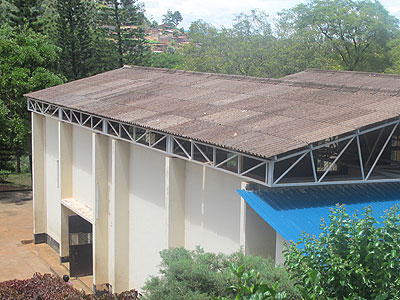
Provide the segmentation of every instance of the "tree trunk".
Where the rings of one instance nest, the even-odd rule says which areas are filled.
[[[21,159],[19,154],[17,154],[16,157],[16,171],[17,173],[21,173]]]
[[[116,26],[117,38],[118,45],[119,61],[120,67],[123,67],[124,63],[123,62],[123,57],[122,42],[121,29],[121,25],[119,13],[119,4],[117,0],[114,0],[114,10]]]

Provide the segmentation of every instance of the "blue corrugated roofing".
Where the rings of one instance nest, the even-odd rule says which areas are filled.
[[[400,202],[400,183],[380,183],[378,184],[339,185],[312,187],[307,187],[277,188],[259,191],[254,191],[238,190],[238,192],[253,209],[284,238],[289,241],[297,242],[302,232],[306,232],[312,235],[318,236],[321,232],[320,226],[322,217],[325,221],[329,222],[330,208],[338,204],[345,204],[348,212],[352,214],[356,211],[360,211],[367,206],[371,206],[377,219],[383,215],[386,210]]]

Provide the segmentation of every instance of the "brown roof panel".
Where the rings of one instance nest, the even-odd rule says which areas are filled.
[[[270,157],[303,147],[316,142],[396,117],[400,116],[400,76],[358,72],[348,72],[308,70],[279,79],[259,78],[140,67],[125,67],[123,68],[28,94],[31,98],[141,126],[264,157]]]

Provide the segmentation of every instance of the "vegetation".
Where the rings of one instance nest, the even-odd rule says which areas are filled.
[[[0,170],[0,183],[8,182],[7,181],[8,178],[11,173],[10,171],[6,170]]]
[[[286,295],[285,292],[278,292],[279,280],[274,285],[270,286],[264,283],[260,279],[260,274],[255,272],[253,269],[248,272],[244,270],[245,265],[237,266],[233,264],[231,266],[231,271],[237,280],[228,288],[236,294],[234,300],[252,300],[281,299],[285,299]],[[219,297],[215,300],[230,300],[223,297]]]
[[[106,294],[97,298],[93,295],[88,295],[69,286],[59,277],[51,274],[46,274],[42,275],[36,272],[31,279],[23,280],[13,280],[2,282],[0,282],[0,299],[6,299],[21,300],[30,299],[53,300],[65,300],[63,299],[75,300],[138,300],[140,295],[135,289],[118,294]]]
[[[92,13],[91,12],[92,7],[89,2],[78,0],[56,0],[55,6],[57,15],[56,24],[56,34],[55,39],[57,46],[61,48],[60,57],[60,64],[62,72],[69,80],[76,80],[90,75],[90,65],[89,61],[93,54],[94,50],[91,40]]]
[[[0,144],[0,149],[10,149],[16,157],[17,163],[17,171],[20,171],[19,161],[21,156],[30,152],[30,123],[29,114],[26,108],[26,101],[23,96],[27,92],[41,89],[64,82],[64,77],[56,72],[58,65],[58,59],[59,49],[48,41],[44,35],[36,33],[31,30],[20,30],[3,25],[0,29]]]
[[[100,25],[104,30],[108,39],[116,41],[115,47],[120,68],[125,64],[142,64],[145,58],[149,53],[149,48],[144,38],[145,36],[145,30],[144,25],[146,22],[143,6],[135,0],[127,0],[123,1],[113,0],[104,0],[96,2],[98,3]]]
[[[266,260],[260,257],[250,256],[246,257],[240,252],[230,255],[207,253],[199,248],[193,251],[186,250],[182,248],[162,250],[160,254],[162,259],[160,270],[161,276],[157,277],[152,277],[144,286],[144,294],[143,299],[180,300],[192,299],[190,300],[210,299],[214,297],[219,297],[232,298],[236,297],[236,290],[228,288],[232,285],[255,283],[260,284],[260,281],[271,287],[275,285],[278,280],[280,282],[276,292],[285,292],[288,299],[299,299],[298,294],[284,267],[275,267],[274,263],[270,260]],[[260,274],[260,278],[253,277],[246,281],[241,283],[237,281],[237,274],[232,273],[231,264],[243,265],[239,271],[250,275],[255,272]]]
[[[379,2],[367,0],[311,0],[304,4],[300,4],[291,9],[282,11],[274,25],[270,24],[270,18],[263,11],[253,10],[248,14],[241,14],[236,18],[232,28],[228,29],[224,28],[219,29],[200,20],[192,23],[189,30],[190,44],[183,49],[182,54],[184,58],[183,68],[199,71],[268,77],[281,77],[312,67],[324,69],[369,71],[382,72],[396,72],[399,58],[395,40],[400,37],[399,20],[389,14]]]
[[[297,244],[292,243],[286,251],[286,266],[292,277],[300,286],[303,293],[304,299],[317,299],[321,300],[336,299],[342,300],[347,299],[379,300],[388,299],[400,299],[400,211],[398,206],[391,208],[380,220],[376,220],[371,209],[367,207],[362,213],[356,213],[351,217],[344,206],[338,206],[331,212],[329,225],[324,221],[321,226],[322,232],[319,237],[311,236],[304,234]]]
[[[183,19],[183,18],[180,12],[178,11],[172,12],[169,8],[167,12],[167,13],[163,15],[162,23],[169,25],[171,27],[176,28]]]

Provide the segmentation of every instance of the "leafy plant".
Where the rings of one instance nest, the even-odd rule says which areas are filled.
[[[245,257],[243,253],[237,252],[230,255],[207,253],[200,248],[190,251],[183,248],[162,250],[160,253],[162,260],[160,268],[161,276],[153,277],[147,281],[144,287],[144,294],[143,299],[178,300],[191,299],[189,300],[211,299],[216,297],[235,298],[235,292],[229,287],[238,282],[231,270],[231,264],[239,265],[243,265],[243,270],[247,273],[254,269],[255,274],[259,273],[259,279],[269,286],[273,286],[278,280],[280,283],[276,291],[286,293],[288,299],[300,299],[299,293],[294,289],[294,283],[289,277],[286,271],[283,267],[275,267],[273,260],[267,260],[261,257],[249,256]],[[251,280],[255,280],[254,276]]]
[[[233,263],[230,268],[232,273],[236,279],[236,280],[230,288],[236,295],[234,300],[255,300],[278,299],[285,299],[286,294],[277,290],[279,283],[279,281],[274,284],[275,285],[270,286],[262,281],[260,279],[260,274],[253,269],[248,272],[245,271],[245,265],[237,266]],[[229,300],[228,298],[220,297],[213,300]]]
[[[11,171],[5,170],[0,170],[0,183],[3,182],[7,182],[7,179],[8,177],[11,173]]]
[[[376,220],[370,207],[365,208],[361,214],[357,213],[350,216],[344,206],[338,206],[331,211],[329,224],[323,220],[321,227],[322,231],[319,237],[304,234],[297,244],[292,243],[285,251],[286,265],[293,278],[297,280],[303,295],[304,299],[364,299],[368,300],[387,299],[400,299],[400,220],[399,207],[396,206],[387,211],[380,221]]]

